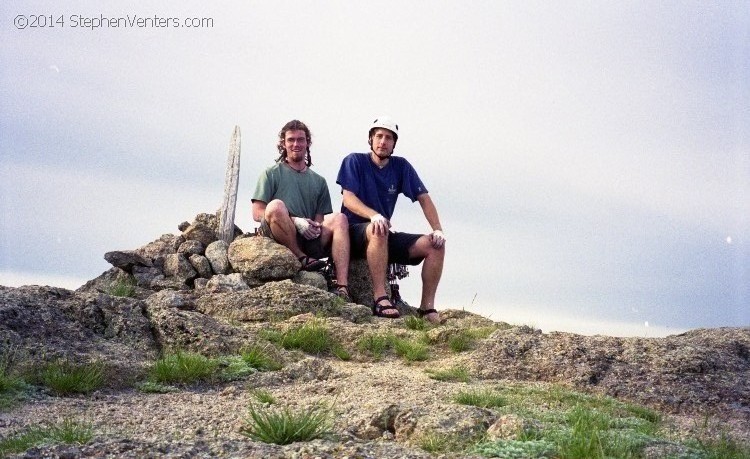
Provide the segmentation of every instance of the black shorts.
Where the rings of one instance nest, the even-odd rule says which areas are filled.
[[[388,239],[388,262],[393,263],[407,265],[418,265],[423,261],[423,257],[409,258],[409,250],[422,235],[409,233],[397,232],[390,232]],[[349,229],[351,248],[351,258],[366,258],[367,237],[366,233],[369,223],[358,223],[350,226]]]
[[[323,247],[321,243],[320,237],[312,240],[308,240],[306,239],[298,233],[296,233],[298,246],[306,255],[318,259],[330,257],[330,251]],[[268,237],[277,242],[272,233],[270,227],[265,219],[261,219],[260,226],[257,231],[257,234],[263,236]]]

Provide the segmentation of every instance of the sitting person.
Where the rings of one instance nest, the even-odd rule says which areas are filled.
[[[331,256],[335,265],[337,287],[335,293],[346,301],[351,301],[347,285],[350,248],[347,217],[340,213],[333,213],[330,195],[325,179],[310,169],[312,163],[310,154],[311,134],[307,126],[300,121],[294,120],[287,123],[280,131],[278,145],[279,156],[274,164],[261,173],[252,198],[252,209],[253,219],[260,223],[258,234],[268,237],[285,246],[301,261],[301,269],[308,271],[318,271],[327,264],[319,259]]]
[[[374,299],[372,309],[374,315],[390,318],[398,318],[400,313],[385,292],[387,263],[416,265],[424,261],[422,272],[422,292],[419,315],[432,323],[440,323],[441,318],[434,306],[436,291],[441,277],[445,252],[445,238],[436,208],[431,199],[426,188],[409,162],[402,157],[392,156],[398,137],[398,125],[389,118],[381,116],[370,125],[368,142],[370,146],[370,153],[352,153],[345,157],[338,173],[337,182],[342,188],[343,198],[342,211],[349,220],[352,257],[359,258],[366,257],[371,277]],[[399,192],[414,201],[418,201],[432,232],[425,235],[390,231],[390,222]]]

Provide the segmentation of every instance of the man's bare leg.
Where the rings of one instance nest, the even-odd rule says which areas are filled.
[[[445,252],[444,247],[437,249],[433,247],[428,236],[421,236],[410,249],[409,253],[411,257],[424,257],[421,276],[422,280],[422,293],[420,307],[421,310],[435,309],[435,298],[438,285],[441,279]],[[433,313],[423,316],[432,323],[440,323],[440,317],[438,313]]]
[[[387,295],[385,288],[386,280],[386,273],[388,262],[388,235],[376,235],[372,229],[372,224],[369,224],[366,232],[368,241],[366,255],[372,283],[373,293],[373,299],[377,299]],[[400,316],[396,313],[385,316],[395,318]],[[384,299],[380,304],[386,306]]]
[[[269,202],[265,209],[264,218],[268,224],[275,240],[279,243],[285,246],[298,258],[302,257],[307,255],[299,248],[297,241],[297,232],[293,222],[289,215],[286,205],[280,200],[276,199]]]
[[[339,213],[324,216],[321,244],[326,248],[330,243],[331,247],[331,256],[335,265],[336,277],[337,285],[348,286],[348,272],[350,256],[350,244],[348,218],[343,214]]]

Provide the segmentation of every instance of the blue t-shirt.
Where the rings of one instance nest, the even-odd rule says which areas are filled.
[[[404,157],[391,156],[386,166],[381,169],[373,163],[368,153],[351,153],[343,159],[336,181],[344,190],[352,192],[366,205],[390,220],[393,214],[398,194],[402,193],[413,201],[420,195],[428,192],[415,170]],[[350,225],[370,221],[353,213],[342,204],[341,211],[347,216]]]

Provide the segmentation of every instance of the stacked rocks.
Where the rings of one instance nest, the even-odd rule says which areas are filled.
[[[289,250],[269,239],[245,234],[236,226],[233,241],[229,244],[217,238],[218,220],[216,215],[203,213],[196,216],[192,223],[184,222],[179,225],[180,235],[166,234],[154,241],[135,250],[115,251],[107,252],[104,257],[119,273],[108,272],[102,275],[105,279],[121,278],[123,272],[132,277],[139,288],[154,291],[166,289],[179,290],[204,290],[210,292],[238,291],[261,285],[265,282],[296,278],[299,282],[325,288],[326,282],[321,274],[299,274],[300,263]]]

